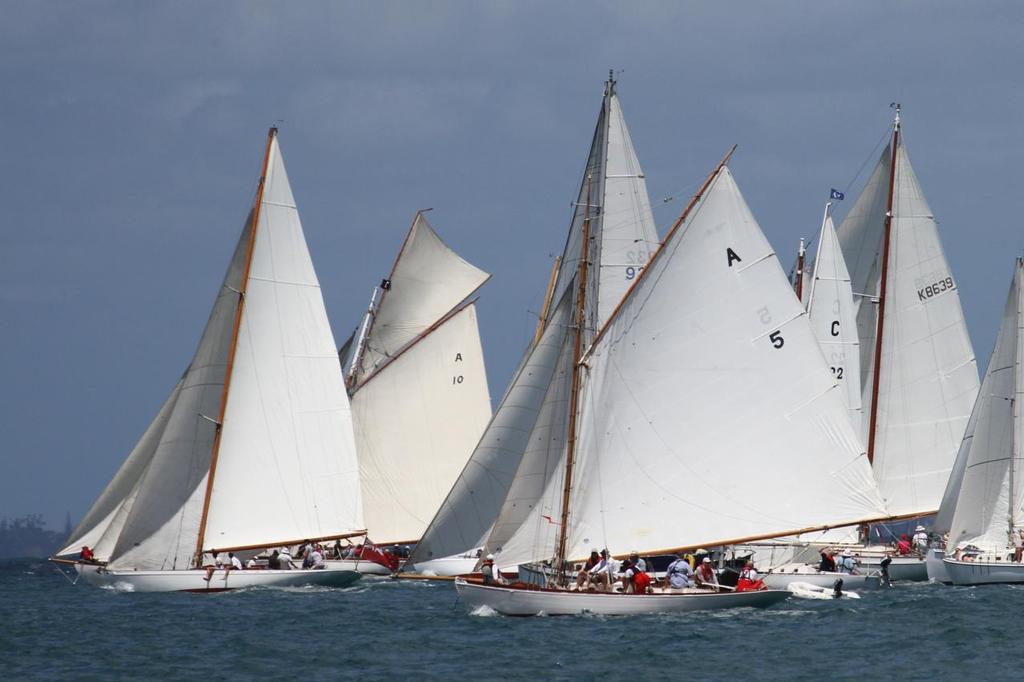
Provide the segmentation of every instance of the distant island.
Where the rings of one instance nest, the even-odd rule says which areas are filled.
[[[70,534],[71,529],[70,518],[66,520],[64,531],[47,530],[41,514],[30,514],[10,521],[6,518],[0,519],[0,560],[16,558],[46,558],[61,548],[61,544]]]

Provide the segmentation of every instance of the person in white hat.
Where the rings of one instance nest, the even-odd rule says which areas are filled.
[[[488,553],[481,565],[481,571],[484,584],[492,585],[500,583],[498,572],[494,565],[494,554]]]
[[[912,543],[915,551],[922,555],[926,554],[928,549],[928,534],[924,526],[918,525],[912,538]]]
[[[717,574],[710,558],[705,556],[702,560],[696,572],[696,581],[698,586],[705,587],[710,587],[717,590],[719,584]]]
[[[846,549],[842,553],[837,563],[837,570],[839,573],[850,574],[856,573],[856,562],[851,553],[850,550]]]

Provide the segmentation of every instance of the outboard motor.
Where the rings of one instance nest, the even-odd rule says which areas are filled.
[[[839,599],[843,596],[842,586],[843,588],[843,579],[839,578],[834,582],[833,591],[833,598]]]

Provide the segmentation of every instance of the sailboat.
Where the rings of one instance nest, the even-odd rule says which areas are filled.
[[[444,243],[420,210],[415,216],[390,273],[372,293],[370,304],[353,345],[347,376],[360,471],[364,518],[369,535],[377,545],[410,545],[418,542],[476,445],[492,414],[473,295],[491,276],[464,260]],[[330,560],[327,564],[354,568],[365,573],[390,573],[380,563]]]
[[[1022,445],[1021,399],[1024,392],[1024,311],[1024,261],[1018,257],[995,346],[949,484],[939,515],[949,518],[949,539],[946,546],[947,555],[942,562],[948,581],[958,585],[972,585],[992,583],[1024,583],[1024,565],[1015,554],[1015,540],[1024,528],[1024,486],[1021,481]]]
[[[253,555],[266,549],[297,544],[305,540],[323,541],[364,535],[357,462],[348,400],[337,363],[336,348],[279,147],[276,128],[269,130],[258,191],[193,359],[137,445],[57,555],[73,555],[83,544],[93,548],[94,562],[75,562],[79,576],[92,585],[132,591],[217,591],[256,586],[324,585],[345,586],[359,578],[359,572],[342,570],[204,570],[215,551]]]
[[[642,555],[659,555],[701,547],[722,546],[888,517],[834,377],[826,367],[806,315],[726,165],[728,154],[706,181],[616,309],[595,332],[588,324],[589,220],[583,222],[578,273],[557,306],[545,337],[560,346],[558,371],[547,388],[540,423],[529,439],[544,446],[527,448],[485,547],[502,567],[549,562],[561,585],[593,547],[606,547],[623,556],[629,546]],[[617,594],[455,581],[460,596],[471,606],[485,605],[508,615],[677,611],[772,604],[788,596],[788,591]]]
[[[859,349],[859,363],[848,345],[843,381],[860,391],[860,401],[850,392],[851,417],[860,423],[862,437],[886,506],[897,520],[933,516],[938,508],[978,390],[977,366],[959,299],[958,287],[943,252],[936,221],[920,187],[903,140],[900,106],[896,104],[890,139],[866,185],[838,230],[838,239],[851,283]],[[866,571],[878,567],[888,547],[883,545],[860,546],[857,529],[844,533],[840,529],[802,541],[820,546],[842,544],[856,550]],[[926,580],[927,572],[924,557],[894,558],[890,571],[894,579]],[[842,316],[850,302],[836,298]],[[841,335],[851,329],[847,321],[839,325]],[[819,320],[834,321],[827,311]],[[864,413],[856,415],[858,401]]]
[[[544,403],[548,385],[566,370],[558,367],[561,343],[556,337],[564,332],[564,323],[552,325],[555,317],[563,318],[564,310],[555,307],[571,288],[579,263],[583,221],[589,221],[593,246],[591,255],[597,275],[591,277],[586,294],[592,303],[589,324],[593,327],[604,322],[642,271],[659,242],[644,177],[627,125],[612,74],[604,86],[601,105],[571,218],[568,236],[561,256],[555,260],[537,330],[485,432],[406,565],[416,571],[446,576],[470,573],[478,562],[478,555],[512,483],[531,433],[544,428]],[[546,447],[541,440],[535,440],[532,447]]]

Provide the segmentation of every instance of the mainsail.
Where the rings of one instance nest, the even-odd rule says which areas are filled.
[[[849,411],[851,421],[857,433],[861,432],[862,412],[860,387],[859,348],[854,303],[849,275],[842,254],[831,216],[826,213],[818,243],[818,248],[808,294],[806,298],[809,318],[816,337],[832,374],[843,389],[843,396]]]
[[[548,385],[555,376],[565,381],[564,353],[572,318],[574,290],[580,260],[584,223],[588,225],[592,258],[599,274],[587,281],[588,315],[586,323],[588,336],[607,319],[640,273],[659,242],[646,190],[644,175],[637,158],[613,81],[610,77],[607,83],[562,256],[557,261],[536,339],[531,343],[478,447],[411,557],[410,563],[457,554],[480,545],[503,505],[513,477],[528,447],[534,456],[558,417]]]
[[[550,558],[564,527],[566,557],[582,557],[595,547],[656,552],[684,546],[713,545],[787,534],[812,527],[849,524],[887,516],[836,382],[825,365],[812,330],[773,253],[723,162],[681,229],[674,230],[579,363],[584,381],[576,407],[580,413],[574,475],[565,486],[565,449],[541,496],[513,511],[524,519],[506,541],[498,535],[509,517],[505,509],[486,545],[504,566]],[[558,519],[566,488],[570,491],[567,518]],[[528,473],[521,464],[512,488]]]
[[[97,558],[108,561],[111,568],[166,570],[191,568],[199,550],[269,546],[314,537],[341,536],[362,528],[362,512],[348,399],[337,366],[336,348],[274,130],[270,130],[257,202],[247,220],[193,360],[161,410],[111,484],[83,520],[92,527],[72,536],[95,538]]]
[[[351,397],[366,527],[376,543],[416,542],[421,536],[467,460],[491,416],[490,400],[474,303],[465,301],[490,277],[447,247],[422,215],[418,212],[377,307],[368,316],[362,347],[357,347]]]
[[[1024,357],[1024,318],[1021,313],[1024,301],[1024,262],[1018,258],[995,346],[955,464],[937,521],[940,530],[949,530],[948,551],[971,544],[983,549],[1004,549],[1009,546],[1009,534],[1024,525],[1024,486],[1022,480],[1021,440],[1022,436],[1021,403],[1024,385]]]
[[[864,438],[879,487],[890,511],[897,515],[933,513],[937,509],[978,390],[977,366],[960,305],[958,290],[940,243],[936,222],[919,185],[901,136],[898,113],[892,138],[863,191],[839,229],[839,238],[858,308],[857,321],[860,344]]]

